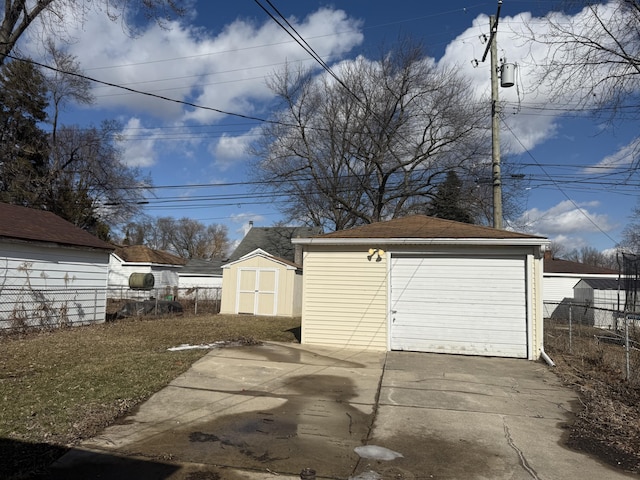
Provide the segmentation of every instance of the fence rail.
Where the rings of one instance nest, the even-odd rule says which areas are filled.
[[[554,312],[545,320],[544,333],[544,342],[547,353],[564,355],[579,360],[582,364],[605,369],[610,372],[612,381],[626,381],[635,385],[640,385],[640,317],[637,313],[590,306],[584,303],[565,301],[563,302],[545,302],[545,312]]]
[[[221,288],[203,288],[199,287],[187,288],[155,289],[143,291],[137,291],[129,289],[83,289],[79,288],[49,289],[36,288],[28,285],[18,288],[5,287],[0,289],[0,331],[23,331],[31,329],[42,329],[84,325],[92,323],[101,323],[107,320],[129,316],[134,312],[138,314],[160,314],[167,310],[158,307],[167,303],[173,304],[172,313],[197,314],[219,314],[221,294]],[[155,308],[149,311],[125,307],[128,303],[152,303]]]

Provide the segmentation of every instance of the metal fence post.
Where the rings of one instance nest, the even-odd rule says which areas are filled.
[[[572,354],[572,304],[573,303],[569,302],[569,353]]]
[[[630,344],[629,340],[628,321],[628,315],[625,315],[625,346],[626,368],[626,379],[628,383],[631,379],[630,372]]]

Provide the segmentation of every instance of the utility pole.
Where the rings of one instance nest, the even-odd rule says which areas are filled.
[[[490,16],[490,45],[491,91],[492,146],[492,174],[493,196],[493,227],[499,229],[503,229],[502,199],[500,155],[499,126],[499,101],[498,78],[497,51],[497,33],[498,15],[494,16]],[[498,14],[500,9],[501,1],[498,7]]]
[[[490,51],[491,85],[491,108],[492,152],[492,174],[493,196],[493,227],[497,229],[503,229],[502,194],[500,156],[499,125],[499,97],[498,82],[499,72],[502,72],[501,86],[506,87],[513,86],[513,65],[503,63],[499,69],[498,65],[497,42],[497,32],[502,0],[498,0],[497,14],[490,17],[490,35],[486,49],[482,58],[482,62],[486,61],[486,56]],[[478,65],[476,60],[474,64]]]

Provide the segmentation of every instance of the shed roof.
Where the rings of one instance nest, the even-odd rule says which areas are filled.
[[[594,289],[595,290],[618,290],[619,286],[618,279],[612,278],[585,278],[578,282],[574,288],[579,288],[578,285],[585,284]],[[625,288],[621,285],[619,285],[621,289]]]
[[[261,249],[272,255],[290,262],[295,261],[295,248],[292,243],[292,239],[297,238],[305,238],[322,233],[321,227],[305,227],[252,227],[247,233],[230,256],[227,262],[233,262],[250,253],[257,249]]]
[[[126,245],[124,246],[118,246],[114,253],[125,262],[130,263],[149,263],[165,265],[185,265],[186,261],[178,256],[159,250],[152,249],[143,245]]]
[[[284,258],[277,256],[272,255],[268,252],[259,248],[233,261],[230,261],[222,266],[222,268],[228,268],[237,263],[257,257],[263,258],[272,262],[278,263],[297,270],[301,270],[302,266],[294,262]]]
[[[68,246],[108,250],[113,250],[114,247],[51,212],[2,203],[0,203],[0,237],[17,240],[53,243]]]
[[[544,237],[470,224],[421,215],[414,215],[388,221],[380,222],[338,231],[312,238],[308,242],[302,241],[293,243],[312,243],[316,239],[322,240],[375,239],[386,240],[399,239],[405,240],[459,239],[500,240],[533,240],[537,243],[544,243],[548,241]]]
[[[577,262],[553,258],[550,256],[545,255],[543,268],[545,273],[556,273],[581,275],[608,274],[608,275],[617,274],[618,272],[612,269],[601,267],[593,266]]]

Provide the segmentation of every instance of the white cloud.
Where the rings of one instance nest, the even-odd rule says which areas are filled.
[[[612,170],[622,169],[628,172],[627,168],[632,166],[638,164],[640,151],[640,137],[637,137],[614,153],[606,157],[592,167],[589,167],[583,170],[583,173],[588,174],[607,174],[606,170]]]
[[[232,136],[225,134],[215,143],[209,146],[209,151],[214,157],[213,165],[219,170],[224,172],[249,158],[247,151],[248,145],[252,141],[257,129],[254,129],[243,135],[237,136]]]
[[[153,166],[156,162],[155,144],[156,140],[155,135],[150,131],[142,127],[142,122],[137,118],[131,118],[125,125],[121,133],[123,140],[120,145],[123,149],[123,161],[127,166],[134,167],[148,167]]]
[[[179,22],[171,22],[166,30],[151,22],[135,39],[128,36],[119,22],[110,22],[104,13],[94,12],[83,26],[70,25],[71,35],[79,41],[66,46],[69,53],[75,55],[88,76],[107,82],[154,94],[211,108],[211,110],[186,107],[181,104],[125,91],[114,87],[99,85],[94,87],[98,107],[135,111],[137,115],[152,115],[157,118],[175,121],[179,119],[207,123],[225,116],[214,109],[242,114],[255,113],[255,104],[273,98],[264,79],[285,62],[310,61],[308,54],[270,19],[258,24],[239,19],[227,25],[219,32],[211,32]],[[289,19],[298,31],[323,58],[338,59],[363,41],[360,21],[349,17],[344,11],[327,8],[321,8],[301,20]]]
[[[557,98],[558,85],[551,86],[540,80],[543,66],[549,63],[550,48],[541,42],[532,42],[531,37],[540,39],[549,34],[549,16],[560,24],[584,22],[585,10],[572,15],[554,12],[540,19],[527,12],[501,18],[497,35],[498,57],[516,65],[515,76],[516,86],[508,88],[499,88],[499,98],[502,108],[501,141],[504,153],[518,154],[530,150],[556,135],[559,121],[567,110],[577,106],[578,96],[574,93],[580,86],[575,78],[568,74],[564,81],[576,83],[576,89],[567,89],[565,98]],[[489,19],[486,15],[480,15],[473,21],[471,26],[448,45],[444,55],[438,62],[443,66],[456,66],[459,72],[471,80],[478,100],[487,102],[487,112],[490,108],[490,55],[474,68],[473,59],[481,61],[486,45],[480,38],[488,39]],[[610,9],[610,5],[603,7],[602,15],[607,16]]]
[[[259,214],[250,213],[250,212],[248,213],[234,214],[230,216],[230,222],[236,225],[238,225],[234,232],[243,236],[249,231],[252,226],[261,226],[265,221],[265,217]],[[249,223],[253,221],[253,224]]]
[[[596,213],[592,211],[601,205],[597,201],[577,203],[566,200],[546,210],[535,208],[526,211],[518,221],[518,223],[527,225],[529,230],[551,238],[573,234],[611,231],[615,226],[606,214]]]

